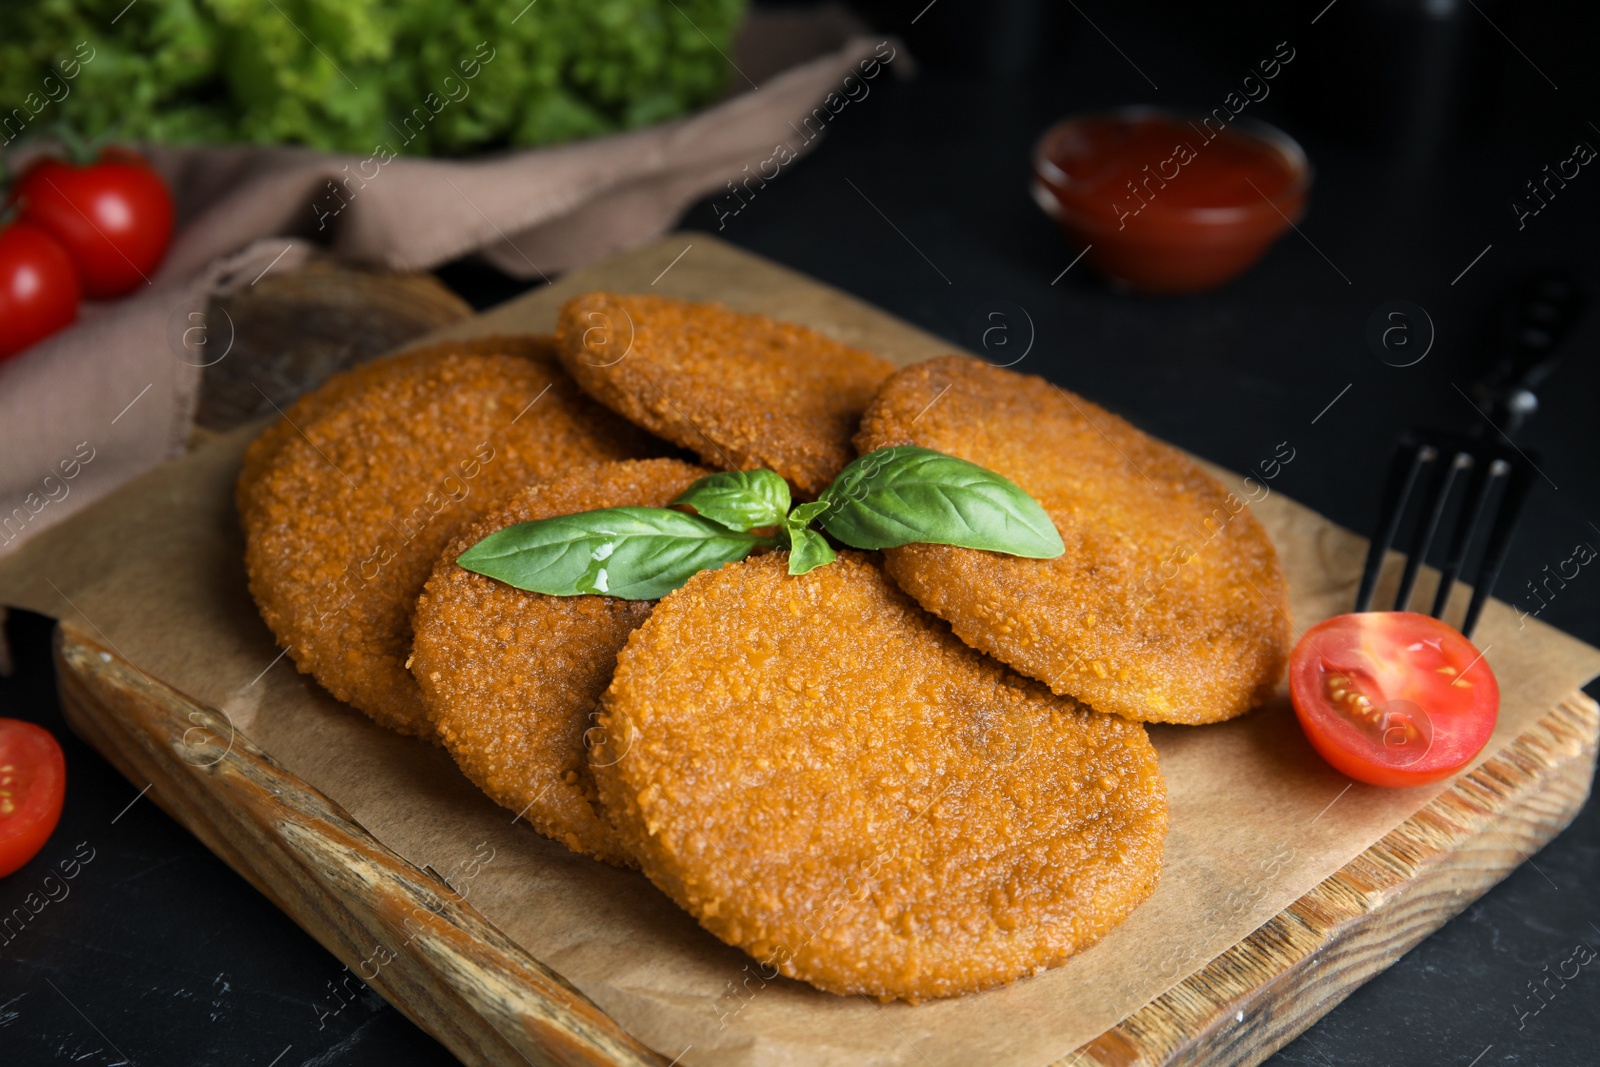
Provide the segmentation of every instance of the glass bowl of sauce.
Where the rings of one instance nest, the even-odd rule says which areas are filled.
[[[1312,170],[1301,147],[1284,132],[1259,121],[1236,117],[1224,125],[1211,115],[1187,115],[1151,108],[1128,108],[1067,118],[1045,132],[1034,149],[1032,190],[1035,200],[1077,242],[1088,246],[1085,256],[1100,273],[1140,291],[1159,293],[1195,292],[1219,286],[1244,272],[1305,213]]]

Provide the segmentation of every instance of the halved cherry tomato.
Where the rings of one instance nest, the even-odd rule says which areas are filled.
[[[173,202],[163,179],[144,159],[128,151],[108,150],[95,161],[84,165],[48,158],[28,167],[14,187],[11,198],[20,207],[23,220],[49,231],[64,247],[76,267],[86,297],[100,300],[129,292],[153,275],[166,250],[174,224]]]
[[[52,236],[40,228],[17,221],[0,231],[0,360],[16,354],[74,321],[78,310],[80,290],[74,267],[67,253]]]
[[[23,866],[39,852],[57,825],[63,806],[66,776],[63,752],[53,736],[46,730],[34,724],[12,719],[0,719],[0,877],[10,874]]]
[[[1499,685],[1482,655],[1459,631],[1434,618],[1410,612],[1365,612],[1334,617],[1308,629],[1291,654],[1290,683],[1293,705],[1306,736],[1324,759],[1347,776],[1375,785],[1397,787],[1420,785],[1444,779],[1470,762],[1485,745],[1494,729],[1499,706]]]

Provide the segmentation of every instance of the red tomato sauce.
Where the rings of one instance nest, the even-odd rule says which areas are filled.
[[[1310,170],[1294,142],[1264,126],[1261,135],[1202,116],[1192,120],[1162,113],[1132,110],[1080,117],[1061,123],[1042,138],[1035,155],[1036,196],[1075,238],[1093,246],[1089,259],[1103,271],[1139,287],[1161,291],[1187,291],[1221,283],[1249,266],[1304,211]]]
[[[1067,179],[1061,188],[1079,208],[1129,223],[1148,214],[1151,220],[1194,211],[1251,208],[1284,192],[1298,175],[1282,152],[1268,142],[1227,128],[1207,139],[1202,128],[1160,116],[1128,120],[1108,115],[1077,124],[1053,145],[1048,157]]]

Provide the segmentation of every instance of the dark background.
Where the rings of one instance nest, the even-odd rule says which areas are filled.
[[[909,83],[883,78],[839,116],[822,147],[753,199],[718,235],[840,287],[969,348],[990,311],[1009,314],[1011,355],[1034,340],[1019,370],[1044,375],[1126,416],[1145,429],[1235,470],[1249,470],[1287,440],[1296,457],[1272,486],[1363,532],[1374,522],[1379,476],[1397,433],[1414,422],[1468,430],[1480,416],[1462,396],[1484,355],[1494,301],[1531,270],[1560,265],[1596,282],[1600,170],[1589,166],[1520,231],[1509,202],[1581,140],[1600,147],[1593,26],[1577,4],[1431,3],[1314,2],[1307,4],[1000,3],[866,4],[868,18],[907,35],[924,68]],[[14,906],[83,841],[95,851],[65,900],[49,905],[0,955],[0,1063],[278,1065],[447,1064],[451,1057],[370,991],[320,1027],[316,1012],[343,968],[66,730],[57,710],[48,652],[49,620],[21,614],[10,621],[19,672],[0,682],[0,713],[44,723],[64,742],[71,785],[60,829],[33,864],[0,883],[0,913]],[[1308,217],[1242,279],[1207,295],[1155,299],[1114,292],[1082,263],[1060,276],[1077,254],[1027,196],[1029,146],[1048,124],[1071,111],[1134,103],[1210,109],[1283,40],[1296,54],[1252,113],[1299,138],[1317,168]],[[1600,1059],[1600,975],[1588,966],[1534,1016],[1527,983],[1542,979],[1582,941],[1600,948],[1600,818],[1591,804],[1563,836],[1271,1060],[1282,1067],[1360,1063],[1581,1065]],[[1549,480],[1537,483],[1497,592],[1527,610],[1536,604],[1518,593],[1586,541],[1600,546],[1600,452],[1594,440],[1600,313],[1590,313],[1565,347],[1566,360],[1523,439]],[[1384,365],[1363,341],[1369,314],[1395,298],[1425,307],[1438,335],[1427,359],[1407,369]],[[1600,573],[1583,569],[1540,618],[1600,644]],[[472,302],[485,307],[523,288],[483,267],[463,262],[440,272]],[[685,226],[717,232],[717,218],[703,203]]]

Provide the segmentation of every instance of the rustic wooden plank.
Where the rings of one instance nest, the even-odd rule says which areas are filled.
[[[1059,1062],[1058,1067],[1242,1067],[1260,1062],[1298,1035],[1357,988],[1469,905],[1565,828],[1583,807],[1592,785],[1600,726],[1600,704],[1575,691],[1502,750],[1310,892],[1188,979]]]
[[[60,693],[68,724],[134,783],[150,783],[150,797],[396,1007],[467,1063],[503,1067],[550,1064],[566,1067],[658,1067],[666,1061],[639,1043],[565,980],[516,945],[446,885],[389,851],[327,797],[298,779],[228,726],[227,718],[144,674],[67,620],[57,630],[56,660]]]

